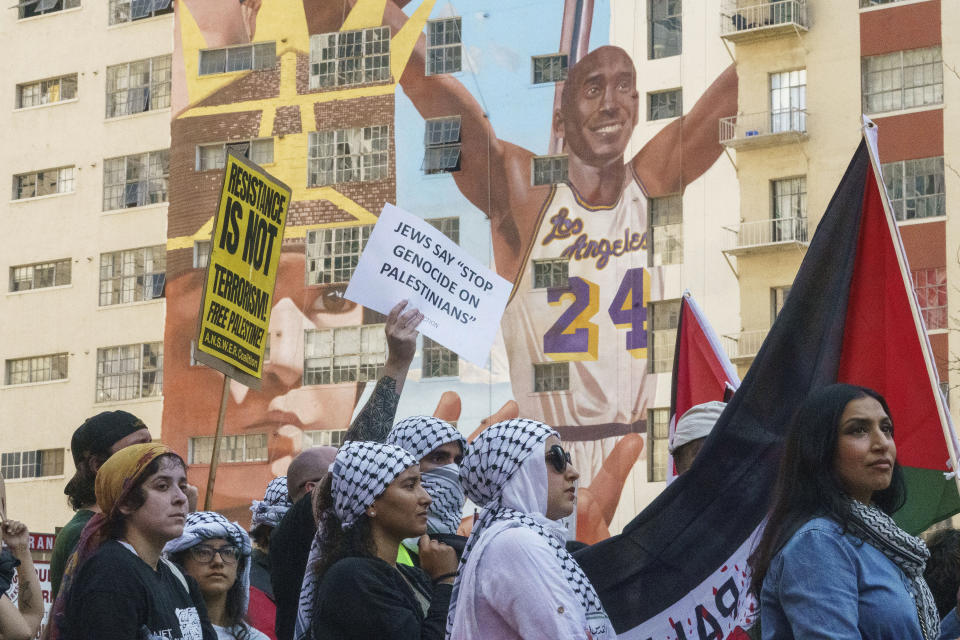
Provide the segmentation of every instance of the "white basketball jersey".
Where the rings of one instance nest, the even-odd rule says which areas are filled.
[[[633,424],[644,419],[655,392],[655,376],[648,374],[647,353],[650,320],[647,301],[662,299],[661,279],[648,268],[648,228],[645,193],[628,166],[629,179],[618,202],[610,207],[592,207],[586,203],[569,183],[555,185],[540,211],[535,238],[529,247],[501,324],[509,358],[513,390],[522,417],[534,418],[561,429],[563,439],[592,440],[634,431]],[[534,364],[567,363],[565,371],[549,371],[546,391],[535,388]],[[566,383],[567,389],[551,390]],[[561,277],[565,266],[568,278]],[[588,427],[581,430],[562,427]]]

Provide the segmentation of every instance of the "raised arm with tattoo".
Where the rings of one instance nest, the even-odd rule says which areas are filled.
[[[0,640],[28,640],[36,635],[42,619],[44,608],[39,580],[33,564],[29,549],[29,534],[27,526],[17,521],[7,520],[2,523],[2,538],[8,549],[3,552],[0,562],[0,574],[6,573],[2,568],[8,568],[9,575],[4,586],[8,587],[15,561],[20,561],[16,569],[18,578],[18,602],[16,606],[6,595],[0,596]]]

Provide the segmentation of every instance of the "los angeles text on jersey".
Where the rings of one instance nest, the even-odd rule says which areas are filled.
[[[612,241],[606,238],[592,240],[587,233],[583,233],[583,222],[579,217],[570,219],[568,208],[563,207],[549,221],[552,227],[541,243],[545,246],[556,240],[565,240],[575,236],[575,240],[562,251],[561,256],[578,261],[596,258],[596,269],[603,269],[609,262],[611,256],[618,257],[628,253],[644,250],[647,246],[647,232],[631,232],[629,227],[624,228],[623,237]]]

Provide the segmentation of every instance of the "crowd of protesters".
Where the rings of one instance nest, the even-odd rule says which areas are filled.
[[[400,305],[387,318],[388,361],[382,378],[348,430],[344,446],[308,448],[290,463],[286,476],[271,480],[262,499],[252,500],[250,532],[215,511],[196,511],[196,488],[188,485],[184,460],[163,444],[151,442],[149,430],[138,418],[121,410],[92,416],[77,429],[70,443],[77,471],[64,490],[77,515],[58,533],[50,569],[55,602],[43,637],[54,639],[320,640],[349,639],[613,639],[617,635],[595,590],[569,550],[576,547],[562,521],[574,512],[579,473],[554,428],[522,417],[495,423],[467,442],[457,428],[431,415],[394,419],[422,316]],[[956,608],[960,577],[960,532],[940,531],[926,543],[898,528],[890,515],[905,502],[905,483],[897,461],[893,418],[882,396],[869,389],[837,383],[810,395],[789,429],[766,525],[750,559],[752,589],[761,611],[750,637],[768,640],[795,638],[931,640],[960,638]],[[4,548],[0,556],[0,590],[7,591],[17,572],[18,602],[0,596],[0,638],[33,638],[44,614],[40,588],[29,554],[27,526],[7,518],[5,497],[0,484],[0,527]],[[678,421],[671,449],[680,474],[689,468],[726,405],[712,402],[692,408]],[[472,517],[463,517],[467,497],[478,509]]]

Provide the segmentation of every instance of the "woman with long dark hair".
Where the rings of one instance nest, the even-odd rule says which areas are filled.
[[[885,640],[936,640],[939,632],[939,615],[922,573],[929,553],[923,542],[900,529],[890,516],[905,503],[905,486],[902,471],[897,462],[894,425],[884,398],[872,389],[836,383],[811,394],[795,415],[788,434],[767,524],[750,561],[753,591],[759,598],[763,640],[806,638]]]

